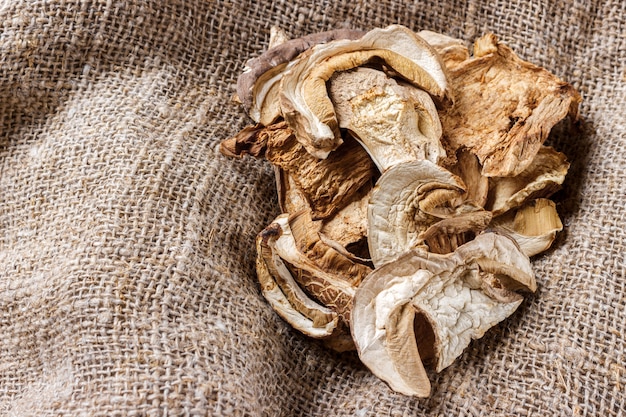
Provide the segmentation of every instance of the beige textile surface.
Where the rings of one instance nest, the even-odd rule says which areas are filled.
[[[174,416],[193,415],[308,416],[513,415],[622,416],[626,414],[626,214],[626,111],[626,1],[562,1],[521,0],[400,2],[391,0],[319,2],[310,0],[260,1],[5,0],[0,2],[0,416]],[[337,27],[368,29],[393,23],[439,31],[469,41],[491,30],[523,57],[570,81],[583,94],[582,122],[578,129],[557,131],[549,142],[566,153],[573,164],[564,189],[555,196],[565,227],[553,250],[533,261],[540,289],[514,315],[469,347],[456,363],[439,374],[431,374],[433,397],[422,401],[396,394],[360,364],[355,354],[337,354],[295,332],[272,311],[262,297],[254,273],[254,235],[278,214],[272,171],[267,163],[249,158],[240,161],[220,156],[217,144],[250,122],[239,106],[230,102],[236,79],[246,59],[258,55],[267,45],[270,25],[279,24],[294,36]]]

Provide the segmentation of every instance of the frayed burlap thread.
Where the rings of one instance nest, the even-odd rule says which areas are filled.
[[[503,415],[624,416],[626,408],[626,224],[624,213],[626,202],[626,129],[623,106],[626,101],[626,4],[622,1],[428,1],[412,3],[389,0],[352,2],[276,1],[17,1],[0,3],[0,415],[13,416],[448,416]],[[254,236],[278,214],[273,173],[268,163],[248,157],[238,161],[220,156],[219,143],[251,121],[232,99],[236,80],[246,60],[261,53],[267,45],[270,25],[281,25],[292,37],[339,27],[369,29],[394,23],[442,32],[469,42],[489,31],[494,32],[523,58],[543,66],[572,83],[582,93],[581,122],[573,128],[559,126],[548,141],[573,162],[563,190],[555,196],[565,227],[552,250],[533,261],[540,289],[511,317],[474,343],[451,367],[432,375],[433,395],[422,401],[395,393],[360,364],[354,353],[338,354],[294,331],[273,312],[261,295],[255,274]]]

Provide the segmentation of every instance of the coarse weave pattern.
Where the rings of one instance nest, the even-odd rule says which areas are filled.
[[[393,0],[324,2],[309,0],[276,1],[0,0],[0,416],[173,416],[200,415],[275,416],[444,416],[505,415],[626,416],[626,123],[626,3],[622,0],[523,0],[402,2]],[[270,25],[281,25],[292,37],[339,27],[369,29],[394,23],[442,32],[469,41],[492,30],[524,59],[539,64],[572,83],[583,95],[581,126],[575,129],[557,128],[549,141],[573,162],[564,190],[554,196],[566,228],[551,251],[533,260],[540,289],[511,317],[472,344],[450,368],[432,376],[433,396],[425,401],[396,394],[362,365],[354,353],[336,354],[288,327],[270,308],[261,295],[254,271],[254,236],[278,214],[273,173],[268,163],[250,158],[235,160],[219,155],[218,144],[250,122],[241,107],[231,101],[244,62],[267,48]]]

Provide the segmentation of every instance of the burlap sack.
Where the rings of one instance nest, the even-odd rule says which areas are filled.
[[[10,416],[120,416],[247,415],[251,416],[550,415],[623,416],[626,408],[626,283],[625,279],[626,131],[626,3],[622,1],[427,1],[405,4],[394,0],[319,2],[310,0],[276,1],[4,1],[0,5],[0,414]],[[432,376],[433,396],[421,401],[396,394],[360,364],[354,353],[336,354],[293,330],[275,314],[261,296],[254,269],[254,236],[278,213],[273,175],[269,164],[249,158],[237,162],[218,153],[218,143],[250,122],[240,107],[230,101],[243,62],[266,48],[271,24],[279,24],[293,36],[339,27],[368,29],[393,23],[439,31],[469,41],[491,30],[524,58],[544,66],[572,83],[583,94],[582,123],[578,130],[559,129],[549,141],[567,154],[573,164],[564,190],[555,196],[565,227],[552,251],[534,260],[540,289],[514,315],[472,345],[453,366]]]

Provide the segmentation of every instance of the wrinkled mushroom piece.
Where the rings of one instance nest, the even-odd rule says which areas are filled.
[[[270,48],[260,56],[247,61],[243,72],[237,80],[237,94],[246,111],[255,122],[267,126],[274,122],[280,115],[279,92],[279,84],[287,64],[308,49],[315,45],[332,41],[338,39],[358,39],[366,32],[344,29],[330,31],[313,34],[300,38],[289,40],[284,39],[286,35],[276,32],[275,36],[270,39]]]
[[[506,213],[494,219],[489,226],[495,229],[502,230],[510,237],[516,241],[523,253],[530,257],[538,254],[550,248],[556,237],[557,232],[561,231],[563,227],[562,223],[557,213],[555,203],[548,199],[540,198],[529,202],[517,209]]]
[[[444,101],[449,97],[447,76],[437,53],[423,40],[410,30],[400,25],[393,25],[383,29],[374,29],[357,40],[339,40],[314,46],[288,65],[282,77],[280,91],[281,110],[286,121],[295,131],[298,139],[312,155],[322,159],[339,146],[342,141],[333,105],[328,96],[326,83],[335,72],[344,71],[371,63],[383,63],[406,81],[427,92],[437,100]]]
[[[381,172],[399,163],[420,159],[426,159],[436,164],[445,153],[440,141],[442,129],[434,102],[428,93],[409,84],[398,82],[381,71],[370,68],[359,68],[352,70],[335,73],[329,81],[328,94],[333,104],[339,127],[349,130],[367,151]]]
[[[284,121],[266,128],[269,134],[266,140],[267,146],[265,157],[274,165],[278,167],[289,175],[308,202],[310,206],[313,219],[327,218],[352,201],[361,188],[368,184],[376,171],[374,165],[366,152],[354,139],[347,137],[344,143],[326,159],[320,160],[309,154],[297,140],[293,132]]]
[[[459,356],[472,340],[482,337],[487,330],[513,313],[524,298],[503,286],[502,281],[522,280],[524,286],[534,287],[534,278],[529,260],[509,238],[492,233],[483,233],[448,255],[439,255],[416,249],[373,271],[356,291],[352,315],[351,329],[360,359],[372,372],[389,384],[391,388],[404,394],[425,397],[430,394],[430,384],[423,362],[432,362],[437,372],[447,367]],[[483,270],[481,263],[489,265],[506,265],[507,276],[502,267],[497,274]]]
[[[448,171],[426,160],[418,160],[397,165],[382,174],[373,190],[368,207],[368,237],[369,251],[373,264],[377,267],[395,258],[413,248],[423,243],[420,234],[442,218],[446,218],[458,213],[459,207],[451,207],[450,202],[460,197],[465,191],[464,186],[460,179]]]
[[[560,189],[569,168],[569,163],[564,154],[556,151],[552,147],[542,146],[528,167],[518,175],[513,177],[494,177],[490,178],[488,201],[484,207],[496,216],[521,205],[530,200],[549,196]]]
[[[453,154],[457,149],[465,148],[477,155],[483,167],[482,174],[491,177],[517,176],[529,166],[554,125],[567,116],[576,118],[580,96],[573,87],[542,68],[522,60],[492,34],[480,38],[475,42],[473,57],[449,69],[452,88],[454,92],[454,106],[439,113],[445,134],[443,140],[447,152]]]

